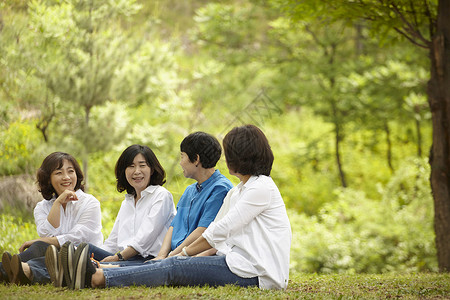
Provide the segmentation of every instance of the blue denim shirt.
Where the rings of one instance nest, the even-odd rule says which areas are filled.
[[[231,182],[216,169],[212,176],[200,185],[196,183],[188,186],[177,204],[177,213],[171,224],[173,231],[171,245],[172,250],[179,246],[197,227],[207,227],[214,219],[223,203],[223,200],[228,192],[233,186]]]

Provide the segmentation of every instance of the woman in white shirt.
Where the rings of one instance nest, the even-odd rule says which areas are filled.
[[[110,262],[128,260],[144,261],[155,257],[160,249],[165,235],[176,212],[172,194],[162,186],[165,182],[165,172],[153,151],[149,147],[141,145],[132,145],[125,149],[116,163],[115,172],[117,183],[117,188],[119,192],[127,191],[114,224],[113,228],[109,236],[101,247],[90,247],[90,252],[94,254],[94,259],[103,262]]]
[[[233,128],[224,138],[223,143],[229,173],[238,177],[241,181],[229,200],[233,205],[225,216],[216,222],[211,223],[201,237],[187,247],[183,248],[181,255],[156,262],[143,263],[143,265],[104,269],[95,268],[89,259],[89,249],[80,245],[72,274],[76,279],[73,288],[141,285],[152,286],[170,285],[175,286],[189,286],[200,285],[219,286],[229,284],[241,286],[257,286],[262,289],[285,289],[288,283],[289,271],[289,255],[292,234],[284,203],[278,189],[272,179],[269,177],[274,157],[266,137],[260,129],[252,125]],[[217,255],[196,257],[193,256],[212,247],[218,250]]]
[[[98,247],[89,243],[89,256],[96,261],[109,263],[127,260],[138,264],[155,257],[158,253],[170,225],[176,213],[172,195],[169,191],[162,186],[165,182],[165,172],[153,151],[148,146],[134,144],[125,149],[116,163],[115,170],[118,192],[126,191],[125,199],[122,203],[111,233],[102,246]],[[58,287],[63,286],[64,282],[68,287],[72,285],[73,278],[69,271],[75,251],[73,244],[68,243],[62,246],[59,256],[66,258],[60,260],[60,264],[46,264],[50,280]],[[50,248],[47,255],[58,259],[57,248]]]
[[[54,152],[46,157],[37,172],[37,182],[41,193],[44,199],[37,204],[34,210],[34,216],[38,234],[40,238],[24,242],[19,249],[20,253],[13,256],[6,252],[2,256],[2,264],[1,271],[3,280],[18,284],[30,283],[29,279],[23,274],[22,263],[38,258],[42,258],[50,244],[58,248],[68,241],[77,245],[83,242],[101,245],[103,238],[101,231],[101,214],[99,201],[92,196],[83,192],[84,188],[82,183],[84,176],[78,163],[74,157],[69,154],[61,152]]]

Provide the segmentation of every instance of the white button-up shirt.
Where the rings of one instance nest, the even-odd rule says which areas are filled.
[[[55,197],[50,200],[43,200],[38,202],[34,210],[34,216],[38,234],[41,237],[56,237],[60,245],[63,245],[66,241],[70,241],[76,245],[84,242],[93,244],[97,246],[101,245],[103,241],[100,204],[98,200],[93,196],[85,193],[80,189],[76,191],[78,200],[67,202],[65,210],[60,205],[60,225],[57,229],[51,225],[47,219],[49,213],[56,199]]]
[[[292,235],[289,221],[284,203],[277,187],[271,178],[267,176],[251,176],[245,184],[241,183],[234,189],[230,191],[232,194],[229,200],[231,205],[227,214],[218,221],[212,222],[203,235],[210,245],[218,250],[218,255],[226,255],[226,261],[228,266],[233,273],[244,278],[259,277],[259,287],[263,289],[285,289],[288,283],[289,273],[290,248]]]
[[[176,213],[172,195],[168,190],[161,186],[157,185],[151,185],[141,192],[141,198],[135,203],[134,195],[126,194],[123,201],[111,232],[101,248],[112,253],[116,253],[117,251],[121,251],[129,246],[133,247],[141,256],[146,257],[150,255],[156,256],[161,248],[163,240],[172,220]]]

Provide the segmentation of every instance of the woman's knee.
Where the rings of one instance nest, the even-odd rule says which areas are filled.
[[[42,256],[45,255],[45,252],[48,247],[50,244],[47,243],[42,241],[35,241],[29,248],[29,250],[35,252],[40,253]]]

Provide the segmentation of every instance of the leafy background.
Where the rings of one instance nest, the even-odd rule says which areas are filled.
[[[297,13],[301,18],[291,18],[282,7],[290,1],[141,1],[125,0],[97,1],[22,1],[1,2],[0,61],[0,251],[16,252],[23,241],[37,237],[31,209],[41,198],[34,184],[34,175],[43,158],[53,151],[67,151],[78,158],[87,175],[88,192],[101,201],[104,237],[108,237],[123,196],[115,190],[114,165],[121,152],[131,143],[147,144],[154,150],[167,172],[167,187],[177,201],[191,180],[185,179],[178,164],[180,141],[190,132],[204,130],[221,138],[234,126],[251,123],[261,127],[268,137],[275,155],[272,175],[284,198],[292,226],[291,273],[379,273],[437,271],[433,226],[433,206],[429,184],[428,150],[431,144],[431,124],[425,94],[428,65],[426,53],[387,31],[381,39],[372,35],[368,23],[330,22],[325,15],[322,19],[310,18],[307,10]],[[236,178],[229,176],[223,157],[217,167],[236,184]]]

